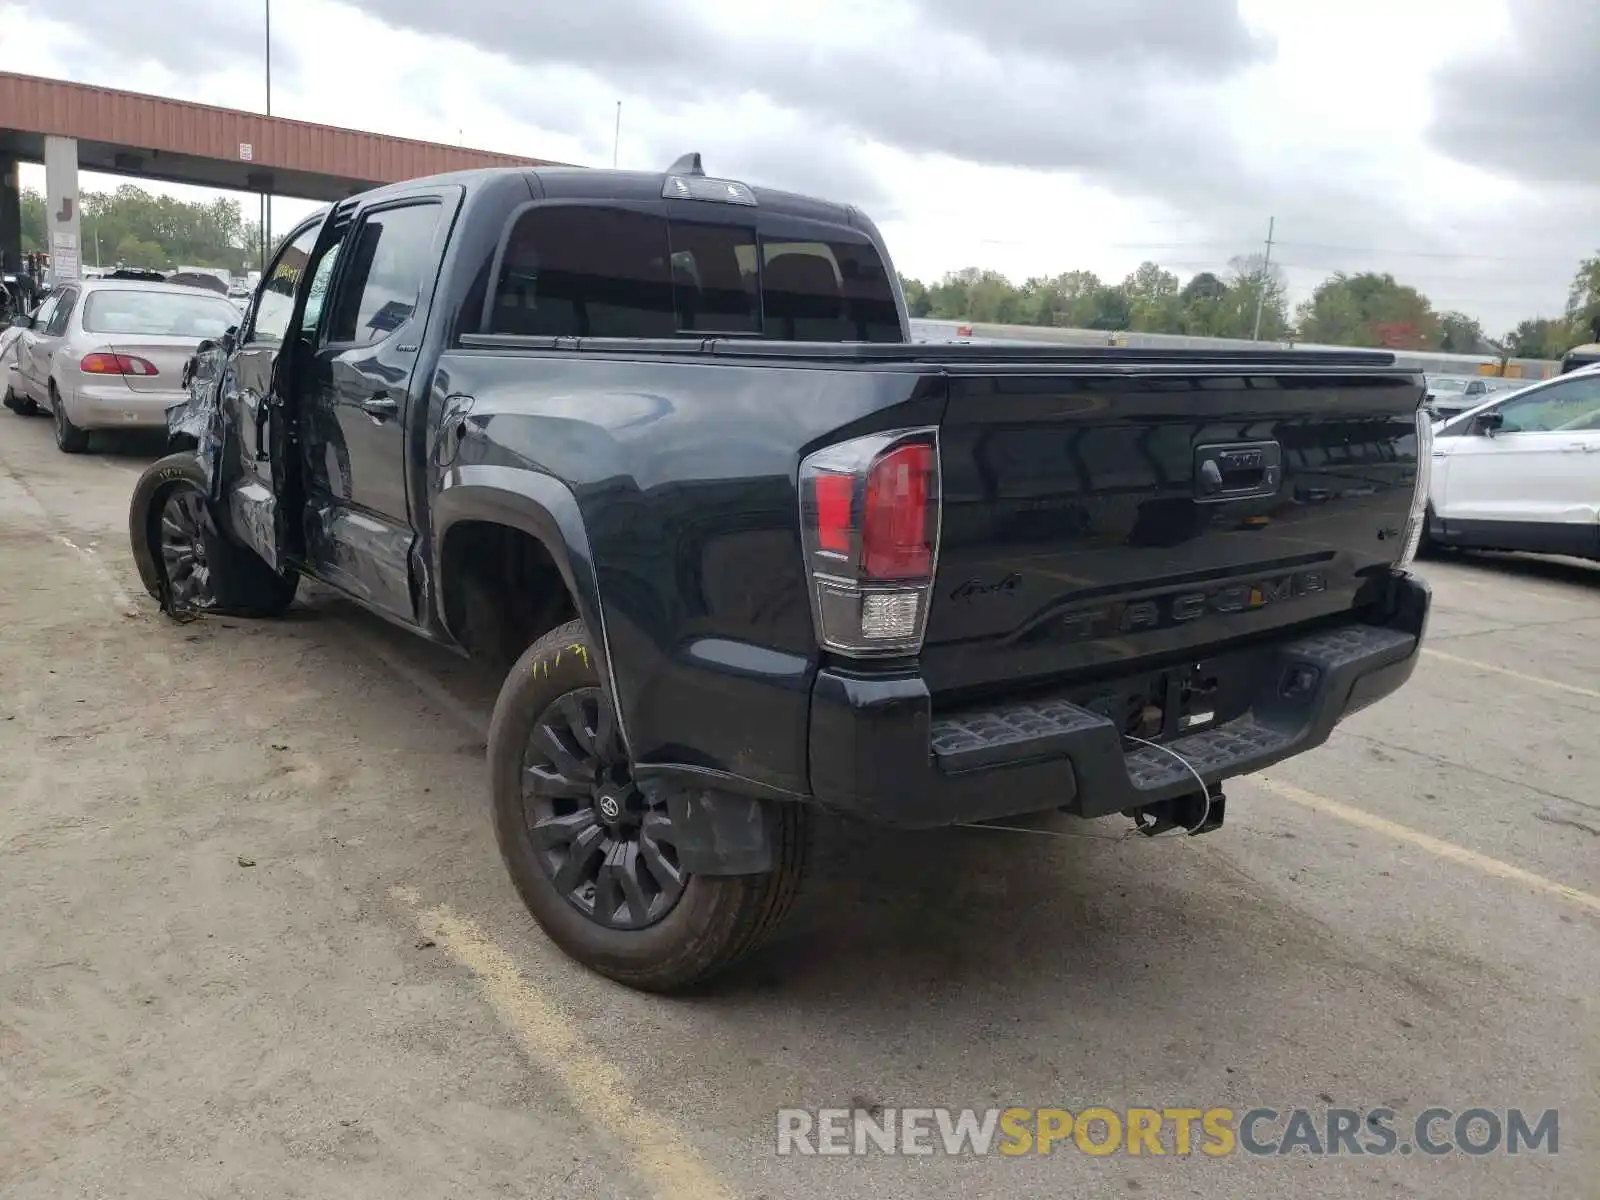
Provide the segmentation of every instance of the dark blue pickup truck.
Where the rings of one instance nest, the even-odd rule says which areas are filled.
[[[788,909],[806,864],[808,819],[819,808],[913,829],[1059,809],[1090,817],[1124,813],[1146,832],[1206,832],[1222,823],[1222,781],[1319,745],[1340,718],[1396,689],[1413,669],[1428,610],[1428,589],[1406,570],[1420,536],[1429,456],[1422,378],[1376,353],[1148,352],[1111,348],[911,344],[898,280],[875,226],[857,209],[708,177],[690,155],[663,173],[514,168],[417,180],[348,198],[288,234],[237,328],[190,362],[190,401],[169,414],[173,453],[147,470],[131,503],[130,533],[146,586],[168,611],[274,615],[307,575],[419,634],[507,668],[489,739],[495,823],[506,863],[534,918],[573,957],[631,986],[667,990],[697,982],[757,945]]]

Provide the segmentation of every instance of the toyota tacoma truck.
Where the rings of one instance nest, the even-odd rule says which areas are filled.
[[[511,168],[415,180],[353,196],[306,220],[284,238],[237,327],[190,360],[188,401],[168,414],[173,452],[144,472],[130,504],[130,538],[145,586],[170,613],[280,614],[307,576],[428,639],[506,668],[487,740],[494,826],[509,873],[536,922],[571,957],[629,986],[663,991],[695,984],[760,944],[791,904],[806,864],[808,822],[820,809],[905,829],[983,822],[1058,809],[1090,819],[1124,813],[1144,832],[1204,833],[1224,820],[1223,781],[1320,745],[1340,719],[1397,689],[1414,669],[1429,607],[1428,587],[1407,570],[1422,528],[1430,445],[1422,378],[1382,353],[1159,351],[996,344],[914,345],[897,276],[873,223],[855,208],[711,177],[693,154],[661,173]]]

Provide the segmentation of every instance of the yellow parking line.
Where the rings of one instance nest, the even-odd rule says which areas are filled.
[[[1278,780],[1256,776],[1251,780],[1280,798],[1346,822],[1415,846],[1436,856],[1504,880],[1520,884],[1600,914],[1600,897],[1432,836],[1409,827]]]
[[[1590,698],[1600,699],[1600,691],[1569,684],[1478,661],[1456,656],[1424,645],[1423,653],[1451,663],[1520,680],[1524,682]]]
[[[397,886],[390,894],[411,909],[422,934],[433,939],[476,977],[493,1009],[529,1056],[563,1083],[574,1106],[589,1124],[629,1150],[637,1176],[646,1183],[656,1200],[735,1200],[735,1192],[706,1165],[668,1120],[647,1109],[630,1093],[617,1066],[589,1049],[585,1033],[555,1004],[522,975],[514,959],[468,919],[443,906],[424,908],[415,890]]]

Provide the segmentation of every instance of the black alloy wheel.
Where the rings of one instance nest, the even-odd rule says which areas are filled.
[[[689,876],[680,868],[671,818],[662,803],[651,803],[634,784],[626,760],[608,754],[603,715],[609,711],[598,687],[586,687],[560,694],[536,719],[522,756],[522,794],[524,813],[535,857],[560,895],[591,921],[606,928],[625,931],[646,929],[665,918],[682,898]]]
[[[172,600],[176,606],[191,609],[207,607],[213,597],[211,566],[208,554],[208,540],[214,533],[204,497],[194,488],[179,485],[169,492],[161,508],[158,543],[165,576]]]

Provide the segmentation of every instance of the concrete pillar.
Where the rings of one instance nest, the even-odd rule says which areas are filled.
[[[56,281],[81,278],[80,227],[78,180],[78,147],[75,139],[47,135],[44,148],[46,187],[48,243],[46,248],[51,255],[51,276]]]
[[[18,272],[21,268],[21,222],[20,185],[16,158],[0,156],[0,272]]]

